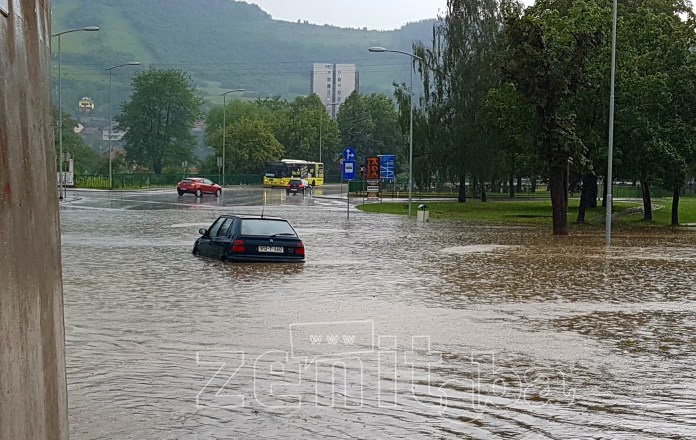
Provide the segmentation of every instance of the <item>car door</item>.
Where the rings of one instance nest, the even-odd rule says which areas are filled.
[[[226,218],[218,230],[216,235],[211,237],[210,245],[211,247],[211,256],[217,259],[221,259],[224,256],[226,248],[231,247],[229,236],[229,232],[234,222],[234,218]]]
[[[215,193],[215,189],[213,187],[213,183],[212,181],[208,179],[204,179],[204,181],[205,189],[202,191],[209,193]]]
[[[213,239],[216,237],[221,226],[224,222],[225,218],[220,217],[209,227],[207,233],[199,238],[198,243],[198,250],[199,254],[206,256],[213,257],[215,256],[215,250],[213,246]]]

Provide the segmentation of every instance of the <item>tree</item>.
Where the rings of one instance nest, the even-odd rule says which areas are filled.
[[[363,96],[355,90],[344,102],[341,106],[337,119],[338,125],[340,129],[342,146],[352,147],[361,151],[370,145],[375,128],[375,124],[372,118],[368,107]]]
[[[629,55],[619,64],[619,93],[616,101],[622,104],[617,113],[617,121],[619,140],[618,149],[623,159],[619,172],[641,181],[645,220],[652,220],[651,185],[660,185],[673,192],[672,224],[678,224],[679,193],[686,181],[689,163],[693,158],[696,115],[693,110],[696,87],[694,56],[690,51],[696,30],[695,17],[690,4],[680,1],[652,0],[626,5],[622,15],[623,26],[620,35]]]
[[[373,131],[370,137],[370,143],[367,147],[365,154],[372,156],[382,154],[395,154],[401,149],[405,137],[399,124],[399,116],[394,106],[394,102],[385,95],[374,93],[363,97],[364,102],[373,124]]]
[[[79,124],[66,112],[60,112],[63,118],[62,125],[63,150],[64,154],[69,153],[74,160],[74,171],[76,175],[93,175],[99,173],[108,161],[100,156],[93,148],[86,144],[83,140],[74,130]],[[56,106],[53,108],[56,157],[59,158],[59,126],[58,122],[59,112]]]
[[[430,142],[443,160],[438,166],[440,175],[459,179],[459,202],[466,201],[466,177],[468,173],[482,182],[491,178],[496,164],[496,143],[492,141],[484,121],[483,108],[488,91],[499,83],[499,74],[497,62],[503,25],[503,3],[496,0],[448,0],[446,15],[437,22],[434,28],[431,48],[417,42],[414,46],[414,52],[424,61],[415,63],[423,79],[424,92],[423,107],[429,115],[427,119],[439,129],[430,131]],[[481,185],[481,199],[486,200],[485,185]]]
[[[341,137],[341,144],[344,148],[348,146],[356,148],[361,156],[367,157],[382,154],[399,154],[403,144],[402,128],[400,124],[399,116],[392,100],[384,94],[378,94],[362,95],[355,91],[345,100],[340,109],[337,119]]]
[[[196,95],[196,90],[187,74],[179,70],[163,70],[151,69],[134,76],[132,82],[133,91],[130,101],[123,105],[121,115],[116,119],[125,131],[126,151],[129,160],[144,166],[151,166],[155,174],[160,174],[164,166],[176,164],[184,160],[192,161],[195,139],[191,132],[195,120],[199,117],[201,101]]]
[[[506,169],[502,172],[507,172],[509,179],[508,184],[510,197],[514,197],[514,176],[518,176],[523,167],[533,161],[527,156],[533,156],[533,143],[537,121],[533,108],[521,101],[520,97],[512,84],[506,83],[497,88],[490,89],[484,105],[484,120],[490,128],[489,132],[499,146],[499,156]]]
[[[281,159],[284,154],[284,148],[275,137],[270,124],[258,119],[243,118],[227,127],[225,143],[227,150],[225,167],[233,173],[262,173],[266,162]],[[210,140],[218,156],[222,156],[222,130],[219,130]]]
[[[587,19],[595,14],[597,8],[590,4],[565,0],[539,1],[522,13],[511,12],[505,23],[506,49],[503,56],[502,73],[504,78],[515,85],[522,100],[535,108],[538,124],[536,139],[539,156],[548,164],[554,235],[567,235],[568,185],[570,160],[583,162],[585,149],[575,124],[575,114],[564,105],[585,85],[589,54],[603,41],[603,35],[592,20]]]
[[[313,94],[307,97],[298,96],[293,102],[289,104],[288,109],[276,118],[279,122],[275,130],[276,136],[286,149],[286,157],[303,160],[319,160],[320,142],[322,151],[322,160],[327,160],[333,161],[338,153],[339,143],[339,132],[337,124],[329,116],[319,96]]]

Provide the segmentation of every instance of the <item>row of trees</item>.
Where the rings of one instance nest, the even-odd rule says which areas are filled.
[[[224,110],[222,106],[214,107],[206,116],[199,110],[202,103],[188,75],[180,70],[158,70],[152,69],[135,75],[132,81],[133,92],[130,100],[123,105],[121,115],[116,119],[125,131],[127,161],[150,169],[159,175],[166,166],[176,166],[184,161],[195,163],[193,153],[196,141],[190,130],[198,118],[206,117],[206,143],[216,151],[203,165],[203,171],[217,172],[217,157],[222,155],[224,137],[226,170],[236,173],[261,173],[267,161],[288,158],[311,160],[322,160],[329,163],[336,161],[344,147],[349,145],[358,148],[362,154],[399,153],[403,143],[398,116],[392,100],[386,96],[377,94],[365,95],[354,93],[345,100],[336,121],[330,118],[321,100],[317,95],[298,97],[290,102],[276,98],[261,99],[254,101],[230,100]]]
[[[606,175],[611,30],[612,18],[611,3],[597,0],[539,0],[526,10],[518,2],[503,0],[448,0],[447,14],[435,25],[432,44],[416,43],[413,52],[423,60],[413,62],[423,78],[424,96],[415,117],[414,135],[416,150],[416,180],[426,184],[430,178],[460,182],[460,201],[466,201],[466,180],[470,181],[485,201],[485,186],[475,183],[508,179],[513,192],[513,176],[547,177],[553,204],[553,234],[567,234],[568,187],[581,181],[582,191],[579,221],[584,221],[584,209],[597,201],[598,176]],[[645,219],[652,219],[650,185],[658,185],[674,191],[673,224],[677,223],[679,193],[696,163],[696,58],[693,54],[696,22],[689,3],[681,0],[639,0],[620,4],[617,49],[615,147],[615,176],[621,180],[639,181],[643,190]],[[409,108],[408,89],[396,84],[396,95],[400,108]]]
[[[252,102],[236,100],[228,103],[226,109],[215,107],[207,116],[206,142],[215,149],[217,156],[222,156],[223,140],[223,126],[225,127],[226,169],[241,173],[261,172],[266,162],[270,160],[278,160],[282,157],[335,163],[346,146],[354,146],[364,155],[398,153],[404,146],[396,110],[392,100],[381,94],[360,95],[356,91],[345,100],[335,121],[330,118],[320,98],[314,94],[307,97],[300,96],[290,102],[276,98],[257,100]],[[215,158],[211,158],[207,166],[214,167]]]

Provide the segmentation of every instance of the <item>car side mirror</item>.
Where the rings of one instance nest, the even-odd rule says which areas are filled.
[[[199,232],[199,234],[204,236],[208,234],[208,232],[206,228],[200,228],[198,232]]]

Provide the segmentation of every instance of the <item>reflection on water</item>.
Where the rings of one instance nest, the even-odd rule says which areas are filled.
[[[696,306],[696,233],[615,237],[615,247],[606,255],[601,236],[582,235],[552,240],[544,229],[475,226],[457,222],[432,222],[423,226],[399,217],[351,213],[350,222],[345,219],[345,202],[318,197],[286,196],[284,191],[230,188],[221,199],[178,197],[169,192],[92,194],[62,210],[67,352],[72,438],[299,438],[350,437],[441,438],[686,438],[696,433]],[[296,226],[307,247],[306,265],[232,265],[194,257],[190,251],[199,227],[207,227],[220,213],[260,214],[265,196],[267,215],[285,216]],[[306,329],[303,341],[291,337],[297,327]]]

